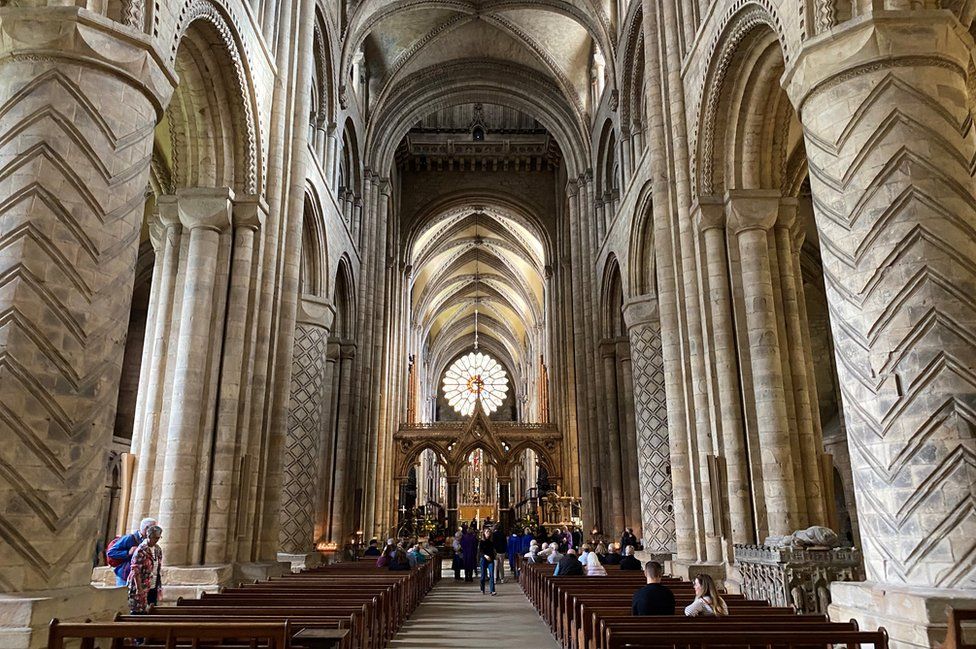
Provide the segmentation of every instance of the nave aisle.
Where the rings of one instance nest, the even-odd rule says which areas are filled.
[[[390,644],[391,648],[412,649],[470,649],[512,647],[530,647],[534,649],[559,649],[558,645],[514,579],[510,579],[504,584],[497,584],[497,596],[493,597],[481,594],[478,582],[472,584],[454,581],[452,572],[445,571],[442,578],[408,619]]]

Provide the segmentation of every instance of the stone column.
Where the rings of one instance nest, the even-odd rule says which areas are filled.
[[[757,191],[732,191],[727,198],[729,225],[739,249],[743,297],[750,351],[763,483],[763,493],[767,514],[768,530],[771,535],[786,535],[795,531],[796,509],[789,423],[787,415],[780,342],[777,335],[777,325],[768,245],[769,232],[779,215],[779,192]]]
[[[732,312],[726,234],[726,224],[724,200],[716,197],[700,197],[695,214],[695,224],[702,242],[708,291],[705,301],[711,312],[711,341],[720,418],[715,423],[720,449],[725,459],[729,518],[731,529],[731,542],[744,544],[755,543],[750,488],[748,459],[744,438],[742,415],[740,378],[734,338],[735,328]]]
[[[447,525],[449,534],[455,533],[458,526],[458,500],[459,496],[458,487],[459,477],[455,476],[446,476],[447,488],[447,515],[448,521]]]
[[[610,528],[601,531],[615,536],[624,526],[623,513],[623,485],[621,481],[621,449],[617,402],[616,366],[615,345],[611,340],[605,340],[600,343],[600,354],[603,366],[605,393],[600,397],[606,401],[606,437],[607,447],[600,449],[600,467],[606,471],[602,480],[609,480],[609,485],[605,482],[610,504]]]
[[[246,501],[235,493],[241,482],[239,465],[246,452],[249,429],[246,417],[240,417],[249,375],[247,370],[251,359],[248,347],[252,337],[249,330],[255,308],[253,280],[261,229],[269,207],[259,195],[249,195],[236,198],[233,210],[234,240],[230,273],[226,323],[220,373],[219,397],[217,401],[216,427],[210,497],[206,528],[205,563],[222,563],[237,559],[236,543],[231,543],[237,532],[237,508]]]
[[[73,618],[103,615],[125,602],[117,592],[90,589],[92,544],[98,535],[99,499],[91,497],[103,487],[105,454],[110,446],[152,146],[152,131],[175,85],[175,76],[150,40],[80,7],[0,7],[0,243],[0,440],[0,465],[4,466],[0,497],[0,589],[13,594],[0,602],[0,631],[8,647],[42,646],[51,614]],[[33,590],[30,599],[14,594]]]
[[[635,528],[635,533],[642,533],[639,489],[633,488],[637,482],[637,450],[632,368],[629,339],[625,337],[618,337],[615,342],[617,363],[618,406],[621,436],[621,460],[622,482],[624,486],[624,521],[626,526]]]
[[[330,539],[339,543],[346,531],[344,528],[346,519],[346,495],[350,486],[346,484],[350,466],[350,412],[352,397],[353,368],[357,345],[345,342],[340,344],[338,403],[339,407],[336,425],[336,454],[333,484],[333,498]]]
[[[800,253],[800,245],[794,245],[794,233],[796,225],[797,199],[781,199],[779,217],[774,228],[775,243],[778,253],[780,282],[787,343],[786,353],[790,370],[798,438],[807,515],[809,525],[828,525],[820,471],[822,462],[823,444],[821,431],[816,427],[813,412],[816,402],[811,396],[812,387],[808,384],[806,339],[804,335],[799,304],[803,300],[802,283],[793,275]]]
[[[298,304],[292,365],[286,440],[284,448],[282,498],[279,527],[279,561],[291,561],[293,568],[307,566],[314,552],[314,527],[316,476],[316,462],[320,455],[320,431],[326,399],[325,388],[327,345],[335,310],[329,300],[304,294]]]
[[[675,524],[670,452],[662,343],[656,297],[644,294],[625,303],[623,314],[629,332],[633,379],[634,407],[636,417],[638,477],[641,505],[644,550],[654,554],[669,554],[675,551]],[[683,526],[691,525],[692,521],[682,521]]]
[[[157,296],[150,336],[143,345],[149,352],[141,370],[140,385],[138,396],[141,405],[134,426],[138,433],[134,435],[132,447],[135,457],[132,498],[129,513],[129,528],[134,529],[141,519],[155,513],[151,509],[157,452],[165,446],[159,444],[160,432],[160,419],[165,388],[166,366],[172,334],[172,322],[179,266],[182,229],[179,219],[176,196],[160,196],[157,200],[160,221],[164,228],[160,250],[157,254],[161,260],[160,272],[153,276],[153,291]]]
[[[184,290],[176,354],[172,402],[177,405],[172,410],[169,422],[158,519],[166,534],[164,545],[168,565],[176,566],[190,565],[199,558],[190,556],[189,548],[194,514],[204,503],[195,502],[197,483],[199,479],[197,462],[201,455],[205,398],[205,384],[207,380],[211,320],[214,302],[218,252],[221,235],[231,224],[233,193],[229,188],[194,188],[181,190],[178,194],[179,217],[189,236]]]
[[[330,338],[327,344],[325,374],[325,392],[326,406],[322,415],[319,461],[318,495],[316,504],[315,535],[316,542],[332,540],[330,536],[332,508],[334,488],[333,481],[335,466],[335,451],[337,439],[336,423],[338,408],[338,387],[336,378],[338,370],[340,346],[336,338]]]
[[[932,646],[944,636],[945,604],[973,606],[976,524],[973,503],[976,457],[973,419],[976,347],[976,205],[971,167],[976,149],[972,135],[972,97],[967,87],[971,40],[950,11],[888,11],[879,16],[863,15],[806,44],[783,79],[803,123],[848,435],[868,582],[832,585],[831,618],[856,617],[866,629],[884,624],[895,647]]]

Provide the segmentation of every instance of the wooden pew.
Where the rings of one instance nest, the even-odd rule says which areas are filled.
[[[93,647],[95,639],[111,639],[113,648],[122,646],[123,641],[128,638],[142,638],[149,641],[156,640],[164,647],[175,647],[178,640],[189,641],[194,648],[202,644],[212,644],[227,648],[240,647],[275,649],[288,649],[290,635],[288,622],[261,623],[231,622],[158,623],[153,621],[136,622],[80,623],[62,623],[54,618],[49,627],[48,649],[65,649],[66,642],[74,646],[72,641],[81,639],[81,647]],[[158,643],[147,643],[151,646]]]

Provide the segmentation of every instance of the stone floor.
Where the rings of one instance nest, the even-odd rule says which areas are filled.
[[[557,649],[559,646],[516,582],[510,580],[497,586],[497,596],[493,597],[481,594],[478,581],[472,584],[454,582],[452,573],[445,572],[444,577],[426,597],[390,644],[391,647],[416,649],[427,648],[499,649],[505,647],[522,647],[536,649]]]

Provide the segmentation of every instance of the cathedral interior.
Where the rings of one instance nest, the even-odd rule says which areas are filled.
[[[849,576],[822,587],[831,618],[888,630],[892,647],[935,647],[947,633],[946,607],[976,609],[976,2],[956,0],[2,0],[0,10],[0,646],[44,647],[49,619],[106,619],[126,604],[105,568],[105,546],[151,515],[162,526],[167,599],[343,558],[372,539],[454,531],[461,522],[491,518],[511,528],[535,517],[613,538],[631,526],[647,554],[684,579],[707,571],[731,594],[750,590],[747,554],[813,525],[832,529],[854,563]]]

